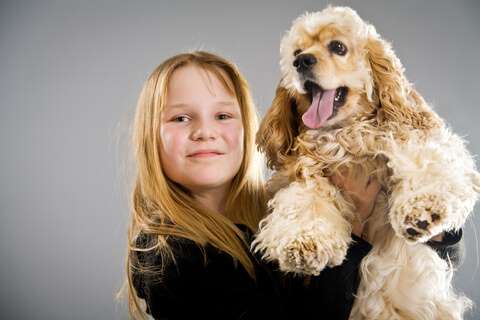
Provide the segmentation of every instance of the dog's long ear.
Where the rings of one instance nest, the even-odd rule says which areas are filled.
[[[380,103],[379,116],[384,121],[391,121],[399,123],[401,125],[407,125],[413,128],[422,129],[428,129],[439,126],[439,119],[432,113],[422,97],[414,89],[405,77],[403,68],[399,60],[394,53],[389,43],[381,39],[376,35],[371,35],[367,42],[367,57],[372,73],[374,89]]]
[[[272,169],[278,170],[285,162],[292,148],[295,138],[298,134],[298,128],[299,124],[296,112],[296,107],[294,99],[290,97],[286,89],[278,85],[274,99],[271,106],[264,117],[256,136],[256,142],[258,147],[261,152],[265,153],[267,160],[267,166]]]

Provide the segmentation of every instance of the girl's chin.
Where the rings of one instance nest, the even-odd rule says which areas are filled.
[[[218,175],[215,177],[202,176],[200,175],[201,176],[196,176],[194,180],[189,181],[188,185],[191,187],[188,189],[197,190],[201,190],[216,189],[228,186],[233,178],[233,176],[229,179],[219,179]]]

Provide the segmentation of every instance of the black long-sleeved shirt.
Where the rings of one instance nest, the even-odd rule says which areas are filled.
[[[166,263],[163,275],[154,277],[133,273],[133,280],[138,296],[147,302],[147,311],[156,319],[271,319],[348,319],[354,300],[354,295],[360,282],[358,269],[361,261],[371,249],[371,245],[359,237],[352,235],[354,241],[348,250],[345,260],[340,266],[324,269],[319,276],[303,277],[281,272],[276,263],[268,263],[256,257],[250,256],[254,263],[257,282],[253,280],[241,265],[235,263],[229,255],[209,245],[205,247],[207,258],[206,265],[201,251],[195,243],[185,239],[171,238],[167,241],[171,246],[176,259],[176,264],[170,261]],[[462,237],[461,233],[446,233],[443,242],[428,243],[439,252],[440,256],[450,254],[454,262],[459,255],[454,248]],[[151,252],[138,252],[139,261],[153,267],[163,265],[161,257]],[[252,234],[245,225],[237,225],[245,234],[248,243],[252,242]],[[142,246],[148,242],[148,236],[142,235],[136,245]],[[308,278],[310,283],[304,285]]]

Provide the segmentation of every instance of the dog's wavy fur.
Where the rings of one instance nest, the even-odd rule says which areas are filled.
[[[318,276],[324,267],[342,264],[351,241],[351,224],[355,216],[351,199],[330,183],[331,174],[366,174],[376,177],[383,186],[372,214],[365,227],[365,237],[374,247],[361,263],[361,281],[350,319],[460,319],[471,304],[470,300],[452,289],[452,265],[443,260],[424,242],[441,231],[461,228],[472,211],[480,190],[480,176],[463,140],[452,132],[407,80],[402,66],[389,44],[380,37],[373,26],[363,21],[352,9],[344,7],[329,7],[320,12],[305,14],[297,19],[282,40],[280,65],[282,74],[272,105],[263,119],[257,137],[258,146],[266,155],[269,167],[275,171],[268,184],[271,199],[269,203],[270,214],[262,221],[252,247],[267,259],[279,261],[281,270]],[[300,118],[311,102],[296,69],[292,65],[296,49],[315,56],[319,64],[313,72],[315,81],[324,88],[349,87],[347,102],[319,129],[309,131]],[[349,52],[345,57],[335,57],[324,48],[330,39],[340,39],[348,44]]]

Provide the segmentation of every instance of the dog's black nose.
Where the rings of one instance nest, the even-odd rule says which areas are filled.
[[[304,72],[310,69],[313,65],[317,63],[317,60],[314,55],[310,54],[301,54],[296,57],[296,58],[293,63],[293,65],[297,70],[299,72]]]

